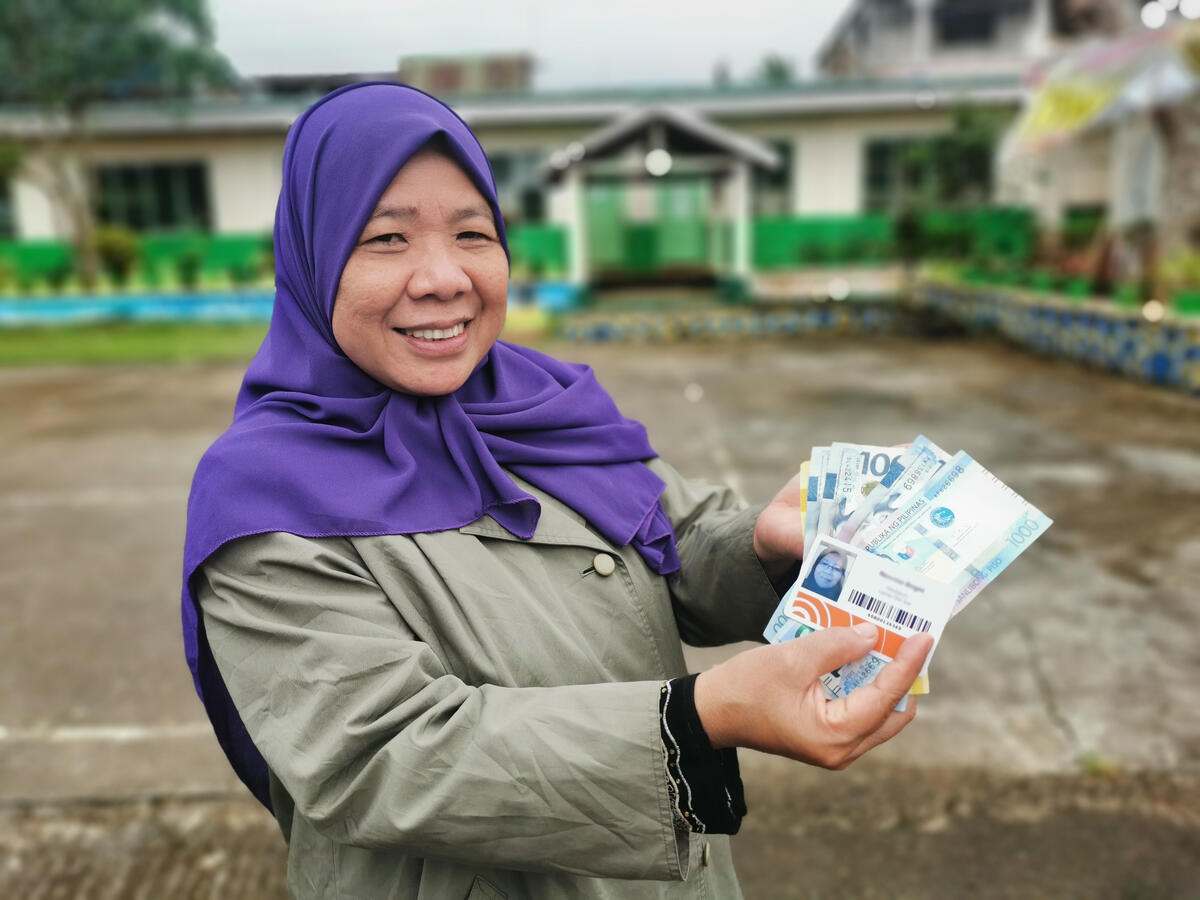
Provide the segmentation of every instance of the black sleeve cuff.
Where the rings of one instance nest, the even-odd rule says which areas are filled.
[[[666,682],[660,692],[660,725],[670,792],[677,820],[688,830],[696,833],[737,834],[746,809],[735,749],[716,750],[712,747],[696,710],[694,696],[695,674]]]

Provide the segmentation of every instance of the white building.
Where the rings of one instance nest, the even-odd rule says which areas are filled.
[[[893,209],[904,178],[900,163],[906,143],[946,130],[955,105],[965,103],[996,110],[1002,119],[1014,117],[1022,100],[1021,72],[1066,41],[1119,27],[1137,7],[1114,0],[857,0],[834,29],[819,56],[820,79],[778,86],[726,85],[544,93],[519,90],[529,69],[516,58],[506,71],[518,89],[494,95],[465,92],[444,97],[475,130],[493,162],[506,218],[512,224],[548,223],[573,227],[577,245],[593,220],[619,214],[630,222],[647,221],[671,207],[734,226],[733,264],[742,256],[747,217],[852,215]],[[286,128],[322,92],[355,76],[316,76],[261,80],[258,94],[186,103],[123,103],[95,109],[86,142],[18,108],[0,106],[0,140],[14,140],[23,147],[26,166],[7,184],[0,184],[0,239],[65,239],[71,232],[65,214],[30,177],[57,147],[76,179],[90,179],[100,220],[159,233],[198,227],[222,234],[265,234],[272,227]],[[1069,170],[1039,204],[1045,216],[1103,201],[1102,178],[1089,163]],[[638,163],[650,149],[668,149],[675,163],[668,179],[651,177]],[[438,60],[423,60],[413,71],[437,82],[452,73]],[[604,139],[634,121],[641,122],[615,146]],[[462,63],[477,75],[497,61],[477,58]],[[592,252],[601,236],[591,227]],[[453,82],[476,85],[475,76]],[[582,146],[589,159],[573,158]]]
[[[946,129],[951,106],[962,101],[1015,113],[1021,93],[1015,78],[899,80],[876,84],[818,82],[776,87],[640,89],[447,98],[479,136],[493,163],[506,215],[515,222],[567,222],[567,184],[547,185],[545,169],[555,152],[581,141],[640,109],[670,109],[729,139],[755,141],[778,156],[778,168],[757,167],[752,180],[754,212],[779,215],[850,214],[884,206],[891,186],[878,146]],[[96,109],[84,167],[81,144],[68,135],[61,138],[78,176],[94,178],[100,217],[142,229],[168,229],[194,225],[222,232],[263,231],[270,229],[280,183],[283,144],[288,126],[314,97],[264,97],[175,104],[126,103]],[[6,187],[10,214],[0,220],[12,238],[66,237],[67,221],[35,183],[19,175]],[[29,112],[0,108],[0,136],[23,144],[30,167],[37,167],[44,137],[54,129]]]

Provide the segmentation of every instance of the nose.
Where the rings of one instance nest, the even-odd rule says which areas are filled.
[[[408,292],[415,299],[431,298],[446,301],[452,300],[461,295],[470,291],[472,284],[469,276],[450,249],[438,247],[425,247],[417,261],[408,284]]]

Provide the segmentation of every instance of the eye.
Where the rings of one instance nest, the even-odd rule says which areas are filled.
[[[490,236],[481,232],[475,231],[462,231],[456,236],[460,239],[471,241],[492,240]]]
[[[401,233],[385,233],[370,238],[363,242],[365,244],[370,244],[386,246],[397,246],[408,243],[406,239]]]

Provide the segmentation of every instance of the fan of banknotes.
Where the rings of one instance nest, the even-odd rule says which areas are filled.
[[[880,638],[869,655],[822,678],[828,696],[837,698],[871,681],[905,638],[920,632],[931,632],[936,645],[947,622],[970,603],[1001,572],[1052,524],[1050,519],[965,452],[949,454],[922,435],[905,448],[841,443],[815,448],[800,472],[807,476],[805,557],[798,578],[782,599],[763,635],[774,644],[823,628],[866,621],[878,626]],[[929,692],[928,664],[933,651],[911,693]]]

